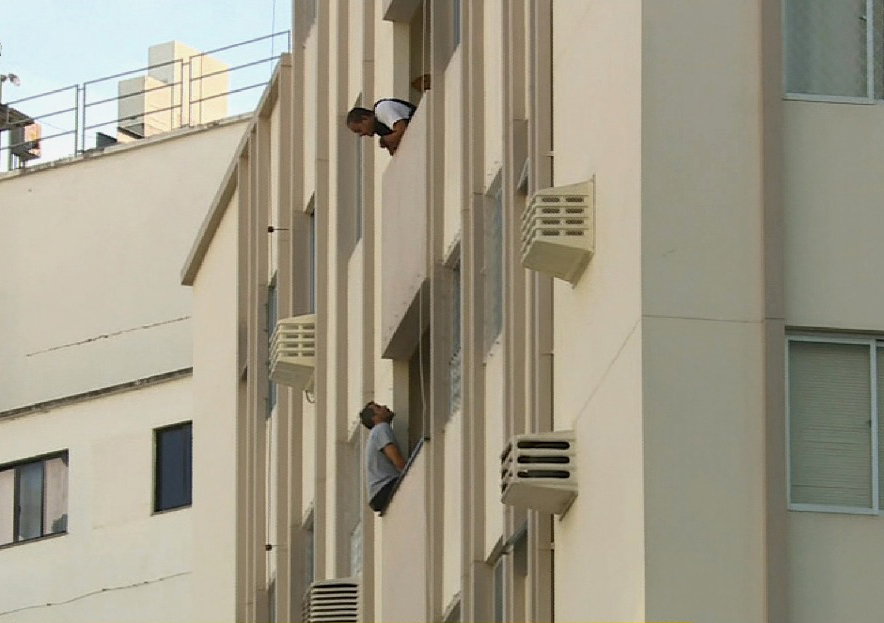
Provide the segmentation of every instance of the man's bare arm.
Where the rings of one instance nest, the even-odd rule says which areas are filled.
[[[401,471],[405,468],[406,462],[399,449],[395,443],[390,443],[383,448],[384,453],[391,461],[395,465],[397,469]]]
[[[409,123],[405,120],[399,120],[393,126],[392,133],[383,137],[383,141],[384,145],[392,155],[396,152]]]

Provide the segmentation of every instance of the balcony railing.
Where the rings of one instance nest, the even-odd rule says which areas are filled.
[[[83,153],[89,150],[164,132],[252,112],[271,76],[279,56],[291,49],[290,31],[282,31],[265,36],[57,89],[0,104],[0,172],[31,163],[42,163]],[[32,135],[22,138],[21,128],[37,125],[41,134],[37,148],[25,153],[33,142]]]

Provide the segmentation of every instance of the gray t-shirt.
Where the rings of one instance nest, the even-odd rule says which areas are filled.
[[[382,450],[391,443],[396,443],[392,428],[388,422],[381,422],[372,427],[366,446],[366,465],[369,499],[373,498],[387,483],[399,477],[399,471]]]

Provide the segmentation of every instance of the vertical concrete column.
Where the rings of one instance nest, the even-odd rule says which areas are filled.
[[[292,201],[293,151],[292,120],[292,63],[290,54],[283,54],[278,69],[277,93],[279,112],[276,136],[279,146],[279,158],[277,162],[278,195],[276,201],[278,208],[274,219],[277,224],[277,284],[278,318],[284,318],[292,315],[292,295],[294,271],[292,245],[293,232]],[[270,494],[275,497],[277,513],[276,532],[273,538],[273,554],[276,560],[276,619],[283,621],[292,620],[292,596],[289,589],[291,582],[292,542],[289,527],[292,523],[292,506],[290,481],[295,477],[290,468],[292,457],[297,455],[293,450],[291,442],[292,414],[292,399],[300,400],[300,392],[290,392],[283,384],[278,389],[277,420],[276,489]],[[269,331],[274,331],[276,327],[268,327]]]
[[[315,444],[315,460],[314,537],[315,541],[314,560],[315,578],[320,579],[328,577],[326,555],[327,527],[327,454],[328,420],[331,416],[329,410],[329,383],[327,372],[330,350],[333,346],[329,340],[329,265],[332,254],[329,247],[330,235],[330,121],[329,117],[330,99],[330,84],[333,78],[330,74],[330,27],[329,3],[317,2],[317,67],[316,104],[315,205],[317,273],[316,298],[316,338],[317,342],[315,388],[316,405]]]
[[[250,227],[248,205],[248,146],[238,155],[237,172],[237,209],[238,231],[237,267],[238,299],[237,322],[238,326],[237,363],[239,370],[236,425],[237,431],[237,489],[236,494],[237,502],[236,587],[237,593],[236,606],[237,620],[249,621],[251,574],[250,556],[251,504],[250,492],[251,474],[250,468],[251,458],[248,391],[248,385],[244,376],[248,359],[247,344],[247,329],[250,288],[248,276],[249,272],[249,235]]]
[[[376,248],[375,229],[376,208],[375,197],[375,150],[372,145],[360,145],[363,152],[363,228],[363,277],[362,360],[362,380],[363,394],[361,402],[363,404],[372,398],[375,381],[375,363],[380,354],[376,352],[375,319],[375,298],[376,286],[374,257]],[[374,515],[367,503],[362,505],[363,555],[361,586],[361,621],[378,620],[374,600]],[[375,50],[376,0],[363,0],[363,12],[362,91],[364,104],[368,106],[375,101]]]
[[[530,4],[528,41],[530,46],[529,87],[530,96],[528,147],[530,162],[529,195],[539,189],[551,186],[553,181],[552,106],[552,6],[550,0],[536,0]],[[529,324],[531,328],[530,358],[531,392],[531,419],[529,428],[534,431],[550,431],[553,426],[552,388],[553,374],[553,289],[552,278],[532,271],[529,277]],[[535,511],[528,511],[528,565],[529,569],[528,618],[532,621],[551,621],[554,617],[552,594],[553,568],[552,529],[551,516]]]
[[[438,620],[443,611],[444,516],[445,439],[442,433],[449,407],[448,345],[451,339],[450,331],[451,321],[450,289],[444,264],[445,94],[444,72],[449,58],[451,34],[449,2],[445,0],[425,0],[429,3],[430,33],[430,47],[429,71],[434,80],[430,91],[424,94],[428,104],[427,177],[427,273],[429,277],[430,317],[430,406],[424,426],[428,468],[425,473],[425,495],[427,559],[428,567],[426,575],[426,620]]]
[[[463,281],[464,285],[463,403],[462,432],[463,445],[462,562],[463,566],[462,616],[465,621],[491,620],[491,572],[484,560],[485,542],[485,483],[484,343],[483,275],[484,231],[484,54],[483,47],[485,2],[477,0],[464,3],[462,52],[464,61],[463,86],[465,105],[463,127],[465,192],[462,214]]]

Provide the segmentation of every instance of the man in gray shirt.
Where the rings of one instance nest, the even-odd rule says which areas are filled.
[[[370,432],[365,451],[369,505],[376,512],[383,512],[391,497],[399,476],[406,463],[394,437],[390,422],[395,414],[384,405],[368,402],[360,413],[360,421]]]

